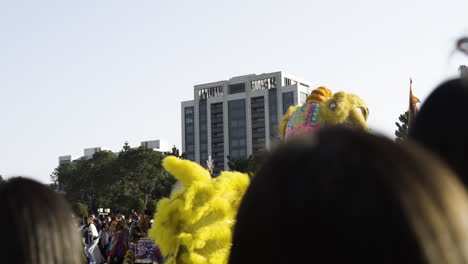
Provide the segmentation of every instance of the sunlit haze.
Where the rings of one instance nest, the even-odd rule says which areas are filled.
[[[468,1],[268,1],[148,1],[96,0],[66,1],[2,0],[0,4],[0,122],[1,126],[0,175],[7,177],[25,175],[47,183],[61,155],[82,155],[84,148],[101,146],[118,152],[126,140],[134,147],[144,140],[161,139],[180,148],[181,142],[180,102],[193,99],[193,85],[246,74],[284,71],[310,81],[313,86],[324,85],[334,91],[342,90],[358,94],[368,103],[370,112],[369,125],[373,130],[393,138],[398,116],[408,108],[409,78],[413,78],[413,93],[423,101],[435,86],[448,78],[456,77],[459,64],[468,64],[468,58],[453,52],[456,39],[468,34]]]

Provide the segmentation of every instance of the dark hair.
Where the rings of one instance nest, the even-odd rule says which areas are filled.
[[[468,118],[468,84],[466,79],[453,79],[443,83],[436,88],[425,101],[410,128],[409,133],[409,137],[421,144],[429,150],[440,156],[458,175],[466,186],[468,186]]]
[[[104,223],[103,221],[102,228],[103,230],[108,231],[109,225],[109,224],[106,220]]]
[[[79,264],[83,263],[81,242],[74,221],[72,211],[68,204],[63,197],[44,185],[32,180],[24,178],[14,178],[0,185],[0,211],[2,215],[0,219],[0,228],[2,228],[2,237],[3,241],[1,249],[2,263],[10,263],[59,264],[66,263]]]
[[[274,151],[253,179],[241,204],[235,227],[230,259],[230,263],[305,263],[319,260],[328,263],[465,263],[464,250],[468,244],[468,233],[464,228],[468,209],[468,202],[464,190],[453,175],[436,159],[410,143],[399,145],[385,138],[345,129],[332,128],[322,130],[310,138],[289,142]]]

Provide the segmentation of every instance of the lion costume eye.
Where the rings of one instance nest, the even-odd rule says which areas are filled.
[[[365,120],[367,121],[369,114],[369,109],[366,107],[361,107],[357,106],[357,109],[360,110]]]

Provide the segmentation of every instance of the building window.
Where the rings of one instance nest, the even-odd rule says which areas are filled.
[[[245,91],[245,83],[238,83],[240,84],[235,84],[229,85],[229,94],[244,93]]]
[[[205,162],[208,158],[207,147],[208,149],[208,141],[207,120],[207,101],[205,100],[200,100],[199,103],[199,128],[200,150],[199,154],[200,160],[200,164],[205,167],[206,167],[206,162]]]
[[[191,107],[186,107],[184,111],[185,115],[184,119],[185,123],[184,125],[185,127],[185,150],[187,154],[188,159],[193,161],[195,156],[195,137],[194,124],[193,126],[194,120],[194,108],[193,106]]]
[[[245,99],[235,100],[229,101],[228,106],[229,133],[229,155],[236,158],[242,156],[239,154],[246,152],[246,147],[240,145],[240,140],[246,140],[247,135],[246,134],[246,124],[245,126],[246,118],[245,103]]]
[[[277,135],[278,118],[277,101],[277,89],[272,89],[268,91],[269,109],[269,117],[270,137],[276,137]]]
[[[277,88],[276,78],[274,77],[270,77],[272,78],[268,78],[257,80],[255,80],[251,81],[251,89],[252,91],[259,90],[263,90],[268,89]]]
[[[218,173],[222,170],[224,170],[224,142],[223,119],[223,102],[219,103],[215,103],[210,105],[211,119],[211,134],[212,154],[212,158],[214,161],[214,173]]]
[[[193,124],[193,117],[189,116],[191,117],[186,117],[185,120],[186,124]]]
[[[290,106],[294,105],[294,92],[287,92],[282,94],[283,104],[283,116],[286,113]]]
[[[260,150],[265,148],[265,142],[264,140],[266,135],[265,134],[265,99],[262,95],[261,97],[255,97],[251,99],[251,113],[252,119],[251,117],[252,141],[252,149],[254,155]],[[263,139],[263,142],[259,140],[259,139]]]
[[[185,113],[186,115],[191,114],[193,114],[193,107],[186,107],[185,109]]]
[[[200,100],[204,100],[204,99],[213,97],[222,96],[223,94],[223,86],[214,86],[216,87],[203,88],[198,90],[198,95],[200,99]]]
[[[284,78],[285,86],[287,86],[298,84],[296,83],[298,82],[289,78],[286,77]]]
[[[239,146],[246,146],[246,139],[240,139],[239,142]]]

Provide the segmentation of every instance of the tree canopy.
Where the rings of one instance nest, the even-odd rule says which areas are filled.
[[[51,175],[52,182],[57,191],[63,192],[67,200],[72,203],[83,203],[90,210],[94,212],[98,207],[109,208],[113,211],[129,212],[133,209],[137,211],[143,211],[150,201],[157,200],[169,195],[172,185],[176,182],[175,178],[164,170],[162,166],[162,160],[168,155],[179,156],[179,151],[174,147],[171,153],[163,153],[144,146],[132,149],[126,141],[118,155],[108,151],[100,151],[95,153],[91,159],[81,159],[59,165]]]
[[[396,135],[395,141],[398,142],[403,142],[406,137],[408,133],[408,111],[404,112],[406,113],[400,115],[399,118],[399,122],[395,122],[397,129],[395,132],[395,137]]]
[[[77,202],[72,204],[72,209],[74,213],[76,216],[83,217],[88,216],[88,211],[86,205],[85,205],[82,203]]]
[[[260,167],[262,163],[265,159],[268,153],[266,152],[260,152],[262,153],[257,153],[253,155],[251,155],[247,158],[242,157],[236,158],[232,158],[234,157],[227,156],[229,169],[232,171],[236,171],[246,173],[250,176],[248,177],[253,177],[254,175]]]

